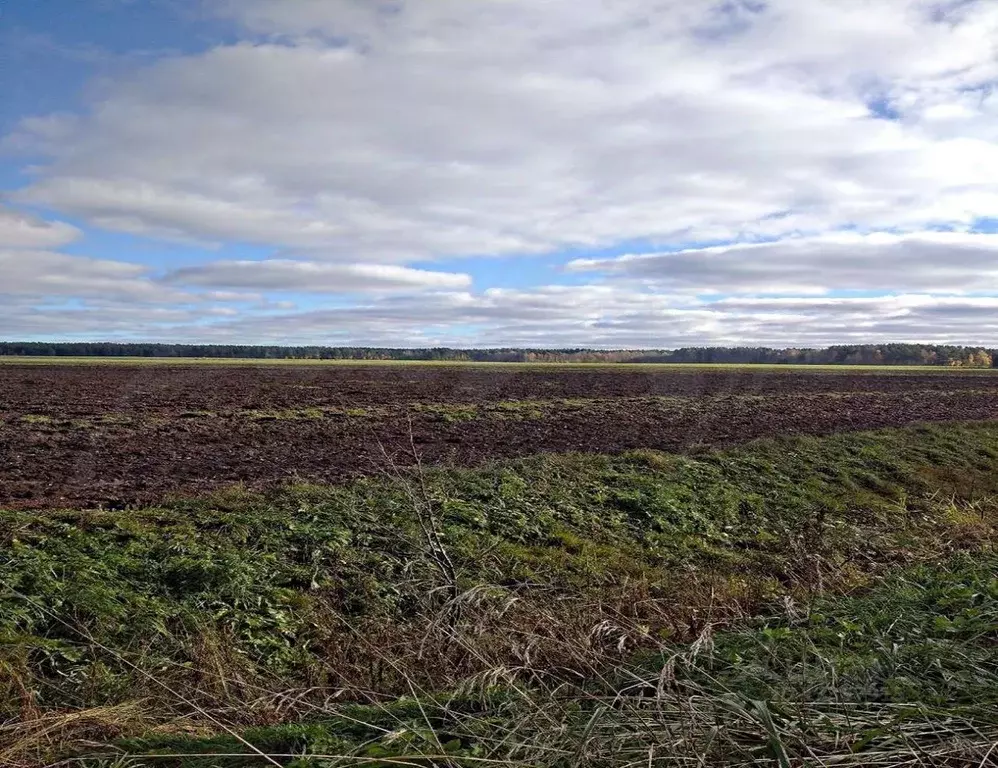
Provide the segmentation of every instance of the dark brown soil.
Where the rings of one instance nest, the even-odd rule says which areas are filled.
[[[495,458],[555,451],[618,451],[640,447],[678,451],[772,435],[809,434],[900,425],[924,421],[998,419],[998,375],[963,373],[866,373],[703,371],[430,367],[84,366],[4,366],[0,368],[0,504],[8,506],[118,506],[151,502],[173,493],[195,493],[240,482],[256,488],[291,479],[330,482],[384,471],[389,459],[410,465],[413,443],[423,462],[472,464]]]

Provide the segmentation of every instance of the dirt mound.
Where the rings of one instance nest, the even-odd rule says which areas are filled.
[[[922,421],[998,419],[998,376],[944,372],[915,373],[771,372],[682,370],[481,368],[402,366],[259,367],[255,366],[3,366],[0,375],[0,503],[9,506],[118,506],[150,502],[172,493],[193,493],[241,482],[255,488],[292,479],[333,482],[386,470],[386,455],[401,464],[411,463],[413,443],[423,461],[465,464],[541,452],[581,451],[614,452],[638,447],[680,451],[767,436],[887,427]]]

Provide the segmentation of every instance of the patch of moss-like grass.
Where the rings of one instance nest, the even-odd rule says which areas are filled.
[[[204,708],[238,712],[248,726],[312,711],[337,690],[343,698],[396,696],[453,689],[471,680],[577,683],[598,668],[657,648],[663,639],[695,641],[713,629],[786,603],[808,605],[819,595],[866,587],[891,571],[965,551],[987,551],[998,521],[994,492],[998,463],[998,424],[954,424],[832,436],[766,440],[690,458],[644,450],[613,456],[581,454],[539,456],[472,469],[435,469],[367,479],[339,487],[294,485],[261,495],[241,489],[134,511],[0,512],[0,716],[13,723],[36,712],[91,712],[141,701],[144,721],[170,722],[191,712],[171,691]]]

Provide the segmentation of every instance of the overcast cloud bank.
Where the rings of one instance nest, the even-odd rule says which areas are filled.
[[[858,341],[994,342],[998,284],[998,75],[998,2],[787,0],[695,3],[672,0],[396,0],[212,0],[207,10],[236,29],[241,40],[162,58],[107,79],[89,90],[86,109],[24,116],[1,146],[31,170],[27,183],[8,189],[0,213],[0,333],[7,337],[68,337],[250,342],[655,347],[701,344],[817,345]],[[90,248],[90,233],[102,230],[145,237],[186,254],[176,262]]]

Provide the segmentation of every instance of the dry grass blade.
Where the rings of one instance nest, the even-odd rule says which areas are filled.
[[[70,630],[79,634],[91,645],[107,653],[151,682],[219,727],[263,759],[280,768],[280,764],[270,758],[248,741],[236,731],[201,708],[195,703],[160,680],[115,651],[102,644],[81,629],[70,624],[44,606],[39,604],[27,595],[12,589],[11,592],[50,616]]]

